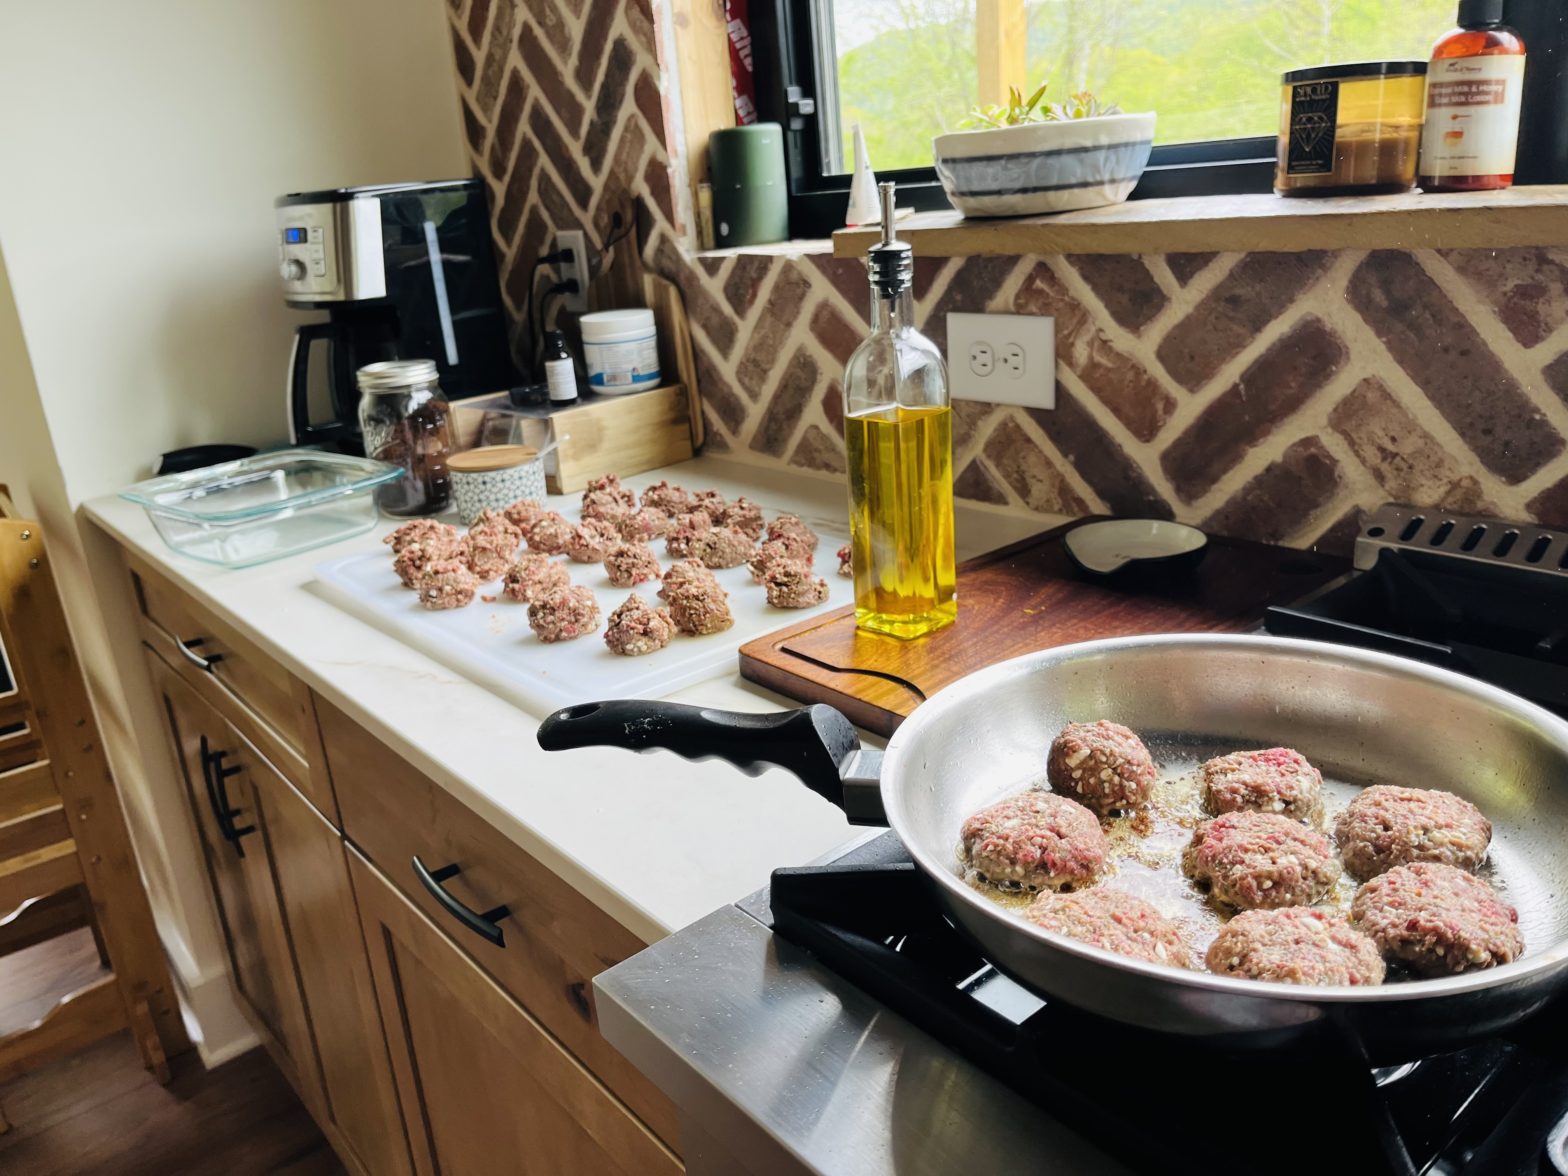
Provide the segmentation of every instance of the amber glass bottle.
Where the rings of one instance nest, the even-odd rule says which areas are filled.
[[[1425,191],[1480,191],[1507,188],[1513,183],[1526,56],[1526,44],[1514,29],[1502,24],[1504,0],[1460,0],[1459,27],[1437,40],[1427,75],[1426,113],[1419,172],[1419,185]]]

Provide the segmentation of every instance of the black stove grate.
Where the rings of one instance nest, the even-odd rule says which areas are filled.
[[[1551,575],[1498,563],[1486,564],[1428,552],[1384,550],[1370,571],[1354,574],[1293,605],[1268,608],[1264,628],[1274,634],[1322,640],[1390,652],[1470,674],[1568,716],[1568,576]]]
[[[1038,997],[995,970],[940,914],[923,878],[890,833],[833,864],[775,871],[760,918],[884,1004],[1102,1146],[1144,1171],[1217,1173],[1473,1173],[1498,1174],[1562,1171],[1568,1128],[1547,1139],[1568,1106],[1568,1053],[1557,1030],[1530,1033],[1531,1048],[1501,1039],[1398,1067],[1374,1068],[1356,1042],[1327,1029],[1311,1041],[1263,1051],[1230,1052],[1111,1022]]]

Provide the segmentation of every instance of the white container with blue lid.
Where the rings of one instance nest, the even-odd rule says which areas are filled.
[[[661,379],[657,332],[652,309],[629,308],[594,312],[583,315],[579,321],[582,335],[585,366],[592,391],[605,394],[619,394],[659,387]]]

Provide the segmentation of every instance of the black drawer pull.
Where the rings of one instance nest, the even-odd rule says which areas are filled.
[[[221,836],[233,846],[238,856],[244,858],[245,852],[240,839],[257,831],[254,824],[237,827],[233,820],[243,811],[230,805],[225,784],[226,779],[240,773],[243,769],[238,766],[225,766],[222,761],[231,753],[211,749],[207,735],[202,735],[200,742],[201,769],[210,805]]]
[[[198,648],[206,643],[206,638],[195,638],[186,640],[177,641],[177,645],[184,657],[199,669],[213,674],[215,665],[223,660],[223,655],[219,653],[210,654],[204,658],[193,652]]]
[[[412,867],[422,886],[443,908],[471,931],[498,947],[505,947],[504,933],[498,922],[510,915],[509,906],[501,905],[481,913],[476,912],[451,895],[441,883],[460,874],[460,868],[455,862],[431,872],[416,854],[412,860]]]

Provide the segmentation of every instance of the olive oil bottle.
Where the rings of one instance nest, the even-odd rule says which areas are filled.
[[[849,358],[844,381],[844,421],[850,491],[850,524],[857,627],[900,638],[915,638],[950,624],[956,619],[951,411],[945,368],[939,350],[913,327],[912,249],[894,233],[894,184],[881,183],[882,239],[869,253],[872,333]]]

